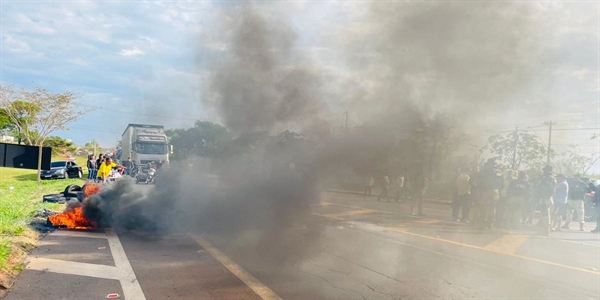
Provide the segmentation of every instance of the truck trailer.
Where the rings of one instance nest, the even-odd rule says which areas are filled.
[[[122,135],[122,140],[121,144],[122,148],[122,160],[132,159],[132,161],[139,165],[144,165],[149,163],[156,162],[160,159],[163,163],[168,164],[169,160],[169,155],[172,151],[172,147],[168,143],[168,139],[162,125],[133,124],[129,124]]]

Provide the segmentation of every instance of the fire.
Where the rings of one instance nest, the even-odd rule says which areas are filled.
[[[97,228],[97,224],[94,222],[86,218],[83,214],[83,207],[80,206],[68,211],[55,215],[48,217],[48,220],[55,226],[65,227],[70,228]]]
[[[89,229],[98,227],[98,224],[95,222],[86,218],[83,211],[83,206],[79,206],[72,209],[69,209],[62,213],[48,217],[48,220],[55,226],[70,228]],[[100,187],[95,184],[87,184],[84,191],[85,197],[83,202],[84,206],[89,197],[96,194],[100,191]]]

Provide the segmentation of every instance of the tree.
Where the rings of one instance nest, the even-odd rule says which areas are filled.
[[[521,131],[516,136],[515,133],[510,133],[506,135],[501,135],[499,134],[492,136],[488,139],[488,144],[483,148],[488,150],[493,154],[497,155],[501,164],[505,167],[512,168],[514,158],[514,165],[517,170],[524,166],[526,169],[541,168],[544,163],[544,159],[547,152],[546,146],[539,141],[536,135]]]
[[[592,158],[587,156],[581,155],[581,151],[576,145],[571,145],[566,151],[559,153],[555,161],[556,168],[556,172],[565,174],[566,176],[577,174],[584,174],[592,161]]]
[[[9,104],[0,108],[0,123],[1,129],[13,131],[16,138],[18,138],[18,144],[21,144],[25,134],[29,131],[22,128],[27,128],[29,123],[40,111],[40,107],[32,103],[21,100],[15,100]]]
[[[59,154],[70,153],[74,153],[77,149],[74,143],[60,137],[56,136],[49,136],[44,142],[44,146],[47,147],[52,147],[52,152],[54,155]]]
[[[42,87],[38,87],[31,91],[21,88],[16,88],[12,85],[0,85],[0,106],[25,140],[27,144],[40,147],[38,162],[38,182],[40,182],[41,164],[42,153],[41,148],[49,135],[58,130],[67,130],[67,124],[77,120],[89,111],[81,108],[76,101],[80,95],[73,92],[52,93]]]
[[[218,124],[207,121],[196,121],[194,127],[186,129],[175,129],[166,131],[170,144],[173,145],[174,150],[173,159],[184,159],[192,156],[207,157],[215,157],[223,150],[223,146],[232,139],[226,128]]]
[[[98,149],[101,149],[101,147],[99,143],[94,139],[91,140],[91,141],[84,144],[83,148],[88,151],[94,152]]]

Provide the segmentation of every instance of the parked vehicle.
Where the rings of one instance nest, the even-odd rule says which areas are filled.
[[[83,171],[81,166],[77,165],[75,161],[56,161],[51,163],[51,170],[41,170],[41,179],[45,180],[46,179],[58,179],[79,178],[83,178]]]

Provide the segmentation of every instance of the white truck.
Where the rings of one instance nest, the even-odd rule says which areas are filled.
[[[129,158],[138,165],[145,165],[152,162],[156,162],[160,159],[164,164],[168,164],[169,160],[169,154],[172,153],[172,146],[168,144],[168,139],[162,125],[129,124],[122,135],[122,140],[121,144],[122,148],[122,161],[125,161]]]

